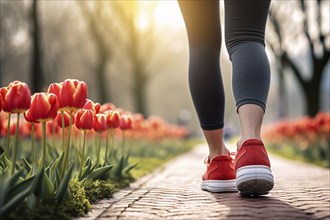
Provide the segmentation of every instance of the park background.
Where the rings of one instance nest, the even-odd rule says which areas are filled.
[[[0,5],[1,28],[0,41],[0,88],[15,80],[27,82],[32,92],[45,91],[50,83],[63,81],[68,78],[74,78],[85,81],[89,88],[89,97],[97,103],[111,102],[133,112],[140,112],[146,116],[157,115],[172,123],[187,123],[192,134],[201,134],[190,96],[188,85],[188,45],[186,31],[177,1],[73,1],[1,0]],[[272,69],[271,84],[265,122],[270,123],[283,118],[292,119],[306,115],[314,116],[318,111],[330,111],[329,95],[330,91],[330,69],[329,65],[330,31],[329,19],[330,1],[272,1],[266,29],[266,48]],[[226,98],[225,123],[227,128],[238,132],[238,122],[231,87],[231,64],[223,42],[221,56],[221,66],[225,88]],[[223,29],[224,13],[224,2],[220,1],[221,22]]]
[[[203,139],[187,138],[186,129],[172,124],[186,125],[189,129],[191,137],[202,137],[189,92],[188,80],[188,42],[186,32],[177,1],[153,0],[147,1],[97,0],[0,0],[0,218],[7,216],[11,219],[70,219],[74,216],[85,216],[99,200],[112,197],[114,193],[151,172],[173,158],[199,145]],[[285,211],[294,217],[297,212],[293,207],[304,210],[300,219],[314,213],[320,216],[329,216],[327,200],[329,189],[327,178],[330,165],[330,64],[330,0],[272,0],[267,24],[266,49],[271,65],[272,75],[263,136],[268,151],[285,157],[315,164],[325,168],[315,168],[309,173],[304,169],[297,173],[296,166],[285,166],[290,162],[281,162],[283,170],[275,168],[280,164],[272,163],[275,174],[285,174],[282,179],[288,184],[295,194],[299,192],[297,199],[308,207],[295,202],[296,197],[281,188],[274,189],[275,200],[269,200],[276,211],[264,210],[264,200],[254,204],[259,216],[261,210],[268,215]],[[90,100],[76,113],[72,109],[71,103],[61,110],[62,122],[47,115],[47,119],[40,120],[42,125],[28,122],[21,113],[35,109],[46,110],[45,106],[35,101],[31,101],[31,106],[12,110],[7,107],[23,98],[29,104],[30,93],[36,95],[55,96],[37,92],[45,92],[56,85],[60,87],[58,98],[74,96],[67,88],[75,84],[88,84],[79,88],[88,88],[88,97],[85,89],[70,88],[85,101],[86,95]],[[238,120],[231,88],[231,64],[223,42],[220,60],[226,96],[225,135],[235,135],[228,143],[233,149],[239,129]],[[77,123],[81,111],[90,112],[91,119],[84,119],[86,123],[93,121],[93,131],[78,131]],[[220,1],[221,22],[224,23],[224,1]],[[99,118],[108,121],[100,132],[98,125]],[[236,214],[246,217],[252,212],[249,205],[248,214],[240,211]],[[293,198],[292,208],[282,201]],[[68,122],[74,112],[75,126]],[[99,114],[100,104],[108,110]],[[116,119],[108,120],[108,115],[118,115]],[[279,209],[277,197],[285,209]],[[278,186],[287,186],[280,179]],[[181,186],[176,196],[183,193]],[[167,192],[174,186],[163,188]],[[195,169],[187,166],[192,174]],[[63,123],[66,114],[68,123]],[[285,191],[285,198],[280,194]],[[86,143],[86,159],[84,153]],[[291,187],[296,184],[298,188]]]

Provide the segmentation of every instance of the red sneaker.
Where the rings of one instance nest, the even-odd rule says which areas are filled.
[[[263,143],[259,140],[255,139],[251,139],[244,142],[239,150],[236,155],[235,162],[235,168],[237,179],[236,183],[239,191],[241,195],[263,195],[268,194],[274,185],[274,179],[270,167],[270,163],[267,152],[265,148]]]
[[[207,169],[206,171],[202,177],[203,180],[201,186],[202,190],[206,190],[212,192],[237,192],[236,183],[236,177],[234,167],[234,163],[232,157],[229,155],[222,155],[216,157],[211,161],[209,160],[209,156],[205,162],[203,162],[207,165]]]

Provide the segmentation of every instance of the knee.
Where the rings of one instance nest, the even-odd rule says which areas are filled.
[[[196,35],[193,37],[189,38],[189,47],[192,48],[212,48],[216,50],[220,50],[221,46],[221,40],[222,42],[221,35]]]
[[[236,52],[240,52],[238,53],[247,55],[253,53],[253,51],[258,51],[258,53],[261,51],[265,51],[265,44],[263,38],[262,40],[252,39],[245,39],[227,40],[226,38],[225,45],[226,43],[226,48],[230,58],[232,61],[233,55]]]

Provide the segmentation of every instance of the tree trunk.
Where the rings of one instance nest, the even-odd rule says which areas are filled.
[[[277,71],[278,69],[278,75],[279,79],[278,86],[278,96],[279,94],[278,101],[278,117],[279,119],[284,118],[287,116],[288,107],[286,89],[284,77],[283,68],[282,66],[278,66]]]
[[[42,69],[42,55],[41,42],[40,31],[41,33],[39,21],[38,6],[38,0],[33,0],[31,11],[31,36],[32,40],[31,53],[32,57],[31,58],[31,92],[33,93],[42,91],[44,82],[44,79]]]
[[[109,102],[108,97],[106,86],[108,83],[106,79],[106,70],[108,57],[100,54],[99,61],[96,68],[97,80],[98,83],[97,84],[99,87],[99,99],[100,103],[104,103]]]
[[[146,83],[145,81],[141,81],[138,83],[136,83],[135,88],[134,94],[135,106],[137,112],[141,113],[145,116],[147,116],[148,112],[147,111],[146,92],[145,91],[146,87]]]
[[[306,85],[303,90],[304,90],[305,95],[306,99],[306,104],[307,114],[312,117],[316,115],[319,112],[320,108],[320,82],[316,81],[318,80],[313,80],[315,81],[312,81],[307,84]]]
[[[85,1],[77,1],[86,20],[88,22],[89,32],[95,45],[97,56],[97,63],[95,67],[96,76],[96,80],[98,88],[99,98],[99,102],[102,103],[111,102],[111,96],[109,88],[109,83],[106,78],[107,65],[111,57],[111,51],[107,44],[107,40],[106,36],[102,35],[102,33],[98,25],[99,19],[99,15],[103,6],[97,3],[95,11],[90,11],[87,6]]]

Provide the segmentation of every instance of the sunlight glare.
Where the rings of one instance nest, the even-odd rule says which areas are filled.
[[[177,1],[171,1],[159,0],[156,8],[154,13],[154,17],[157,24],[161,26],[170,26],[174,28],[180,28],[184,27],[184,23],[180,10],[179,6]]]

